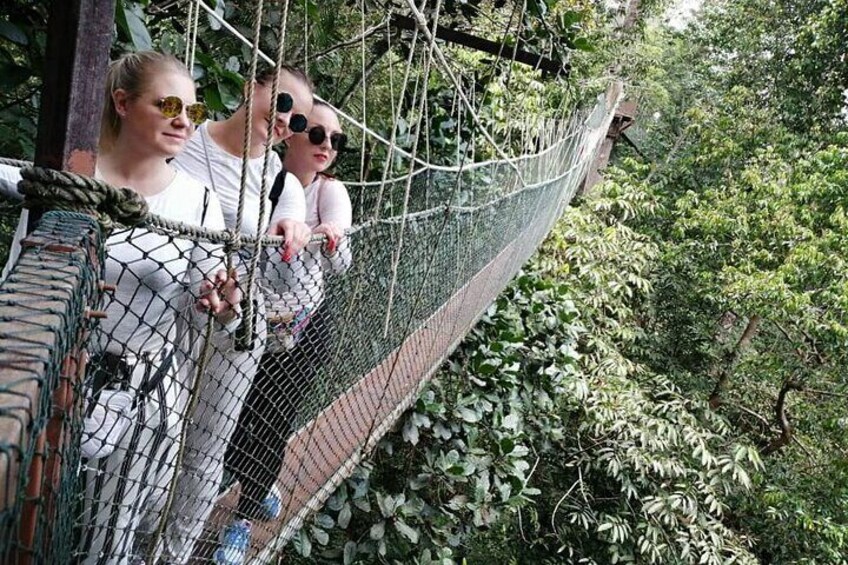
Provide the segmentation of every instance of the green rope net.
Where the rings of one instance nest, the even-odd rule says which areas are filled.
[[[207,222],[208,197],[196,205],[197,223],[154,215],[134,192],[75,175],[35,168],[23,169],[19,189],[30,207],[51,208],[20,243],[20,250],[0,288],[0,555],[6,562],[181,563],[212,560],[234,524],[251,524],[247,556],[270,559],[415,398],[418,390],[528,258],[576,192],[606,131],[611,111],[604,100],[590,114],[578,114],[558,130],[560,138],[536,155],[457,167],[434,167],[407,160],[408,174],[378,182],[346,183],[353,211],[353,225],[334,254],[317,238],[290,262],[281,260],[281,238],[238,237]],[[242,283],[241,315],[232,320],[217,320],[198,310],[202,281],[231,266]]]

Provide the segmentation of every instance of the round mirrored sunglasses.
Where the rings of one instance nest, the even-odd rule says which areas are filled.
[[[308,138],[311,143],[315,145],[322,145],[327,138],[327,133],[323,126],[314,126],[308,130]],[[329,136],[331,148],[336,151],[343,151],[347,142],[347,136],[337,131]]]
[[[208,108],[204,103],[198,102],[191,104],[185,104],[182,99],[177,96],[167,96],[158,100],[156,104],[163,116],[170,119],[175,118],[181,114],[184,107],[189,121],[195,125],[201,125],[208,117]]]

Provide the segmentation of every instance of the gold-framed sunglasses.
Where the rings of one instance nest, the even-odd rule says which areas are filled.
[[[182,99],[177,96],[167,96],[157,100],[156,105],[164,117],[171,119],[175,118],[180,115],[184,107],[189,121],[195,125],[199,125],[208,119],[208,109],[204,102],[198,102],[191,104],[185,104]]]

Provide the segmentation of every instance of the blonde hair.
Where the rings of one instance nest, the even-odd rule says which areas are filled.
[[[100,150],[107,150],[112,146],[121,129],[121,118],[117,113],[112,95],[115,91],[121,89],[127,92],[130,99],[136,98],[141,94],[155,72],[173,71],[180,73],[193,80],[186,66],[174,56],[153,51],[142,51],[123,55],[111,63],[108,69],[105,90],[105,102],[102,116],[100,134]]]

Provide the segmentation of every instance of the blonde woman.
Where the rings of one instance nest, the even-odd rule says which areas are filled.
[[[85,488],[79,561],[85,563],[126,563],[136,559],[135,534],[149,499],[162,495],[174,472],[175,440],[182,424],[187,376],[175,359],[183,354],[178,327],[192,324],[194,310],[208,311],[219,319],[218,331],[225,333],[232,329],[241,295],[234,279],[226,276],[219,247],[161,235],[141,227],[114,232],[106,242],[105,280],[117,287],[105,300],[106,317],[94,334],[98,345],[87,379],[89,394],[83,438]],[[96,176],[112,185],[130,187],[146,200],[151,212],[173,220],[214,229],[224,229],[224,220],[218,199],[200,183],[166,163],[182,149],[195,129],[206,117],[206,107],[196,99],[194,82],[185,67],[175,57],[153,52],[141,52],[124,56],[109,66]]]

